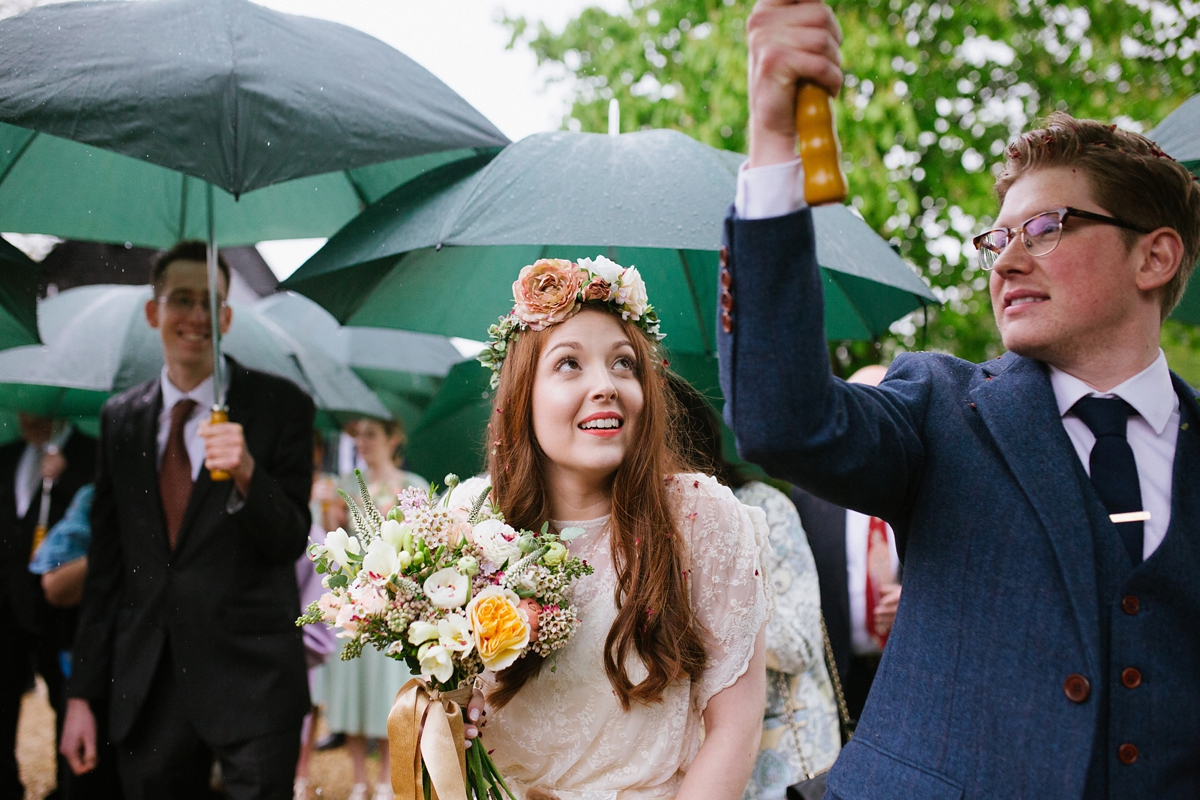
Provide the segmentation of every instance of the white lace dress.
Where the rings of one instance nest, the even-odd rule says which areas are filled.
[[[769,533],[763,511],[740,504],[729,490],[710,477],[690,474],[671,477],[677,526],[688,547],[691,602],[707,632],[708,667],[699,682],[681,681],[668,687],[660,704],[636,704],[625,713],[611,687],[603,667],[604,641],[615,618],[615,576],[611,559],[607,518],[582,522],[555,522],[556,527],[579,526],[587,531],[569,544],[572,553],[586,559],[596,571],[576,584],[575,603],[582,623],[574,638],[503,709],[491,710],[483,741],[515,794],[522,799],[532,787],[544,788],[563,800],[628,800],[674,796],[701,743],[702,713],[711,697],[732,684],[747,670],[758,632],[770,616],[773,588],[763,569]],[[631,680],[637,684],[648,673],[634,652],[626,666]]]

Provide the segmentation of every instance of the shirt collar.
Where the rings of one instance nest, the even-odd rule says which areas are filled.
[[[1165,355],[1160,347],[1157,358],[1145,369],[1107,392],[1098,392],[1079,379],[1051,365],[1050,376],[1060,415],[1065,416],[1080,398],[1090,395],[1105,397],[1119,397],[1129,403],[1158,435],[1162,434],[1178,406],[1178,398],[1173,387]]]
[[[214,404],[213,379],[212,374],[189,392],[184,392],[174,385],[169,378],[167,368],[164,364],[160,380],[163,399],[163,412],[168,413],[180,400],[191,399],[197,403],[198,408],[205,409],[211,409]],[[225,358],[226,373],[228,376],[228,360]]]

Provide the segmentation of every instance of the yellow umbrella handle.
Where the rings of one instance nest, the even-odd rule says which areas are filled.
[[[210,423],[215,424],[228,422],[228,410],[221,406],[213,406],[210,417]],[[212,481],[217,482],[227,481],[231,480],[231,474],[227,470],[210,470],[210,477]]]
[[[835,128],[831,95],[822,87],[812,82],[804,82],[798,87],[796,101],[796,125],[798,134],[800,155],[804,170],[806,202],[811,206],[844,202],[848,193],[847,183],[840,167],[840,147]]]

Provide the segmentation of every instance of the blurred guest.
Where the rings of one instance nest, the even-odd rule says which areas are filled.
[[[332,628],[324,625],[307,625],[302,628],[312,706],[302,725],[301,746],[293,787],[293,800],[309,800],[313,796],[310,788],[309,761],[314,748],[314,739],[319,718],[318,689],[324,678],[321,668],[337,645]],[[324,543],[331,510],[340,503],[344,520],[345,509],[335,492],[331,498],[339,500],[337,505],[327,498],[331,478],[322,471],[326,448],[325,439],[319,431],[314,431],[313,446],[313,488],[310,503],[313,508],[313,520],[310,530],[310,543]],[[302,609],[318,599],[324,590],[314,564],[305,552],[296,562],[296,573]]]
[[[0,449],[0,624],[3,628],[4,653],[0,656],[0,797],[23,797],[14,750],[21,698],[32,677],[32,667],[44,678],[60,729],[64,716],[64,676],[58,653],[70,647],[69,637],[75,623],[76,609],[56,608],[47,603],[37,577],[27,569],[48,529],[61,519],[77,491],[94,477],[96,442],[60,420],[24,413],[18,415],[22,440]],[[59,787],[65,787],[70,770],[61,758],[57,770]],[[65,796],[59,791],[52,798]]]
[[[228,798],[286,798],[291,790],[299,749],[301,721],[309,709],[303,641],[294,621],[301,612],[294,564],[308,540],[313,405],[295,384],[224,361],[230,422],[209,423],[209,409],[223,398],[214,396],[212,334],[204,244],[183,242],[157,260],[152,274],[154,293],[144,308],[148,323],[160,332],[165,364],[162,375],[109,400],[102,412],[99,457],[92,514],[93,532],[70,681],[67,717],[60,748],[77,774],[96,768],[96,729],[91,703],[109,697],[109,725],[125,795],[132,800],[202,797],[207,791],[214,758],[219,762]],[[233,316],[225,302],[230,270],[221,260],[218,301],[220,330],[227,331]],[[230,481],[213,481],[208,470],[228,471]]]
[[[861,714],[875,676],[900,600],[900,566],[893,531],[883,520],[840,507],[795,488],[790,494],[804,524],[820,576],[821,599],[829,635],[851,718],[856,720]],[[872,364],[855,372],[847,382],[876,386],[886,374],[886,367]]]
[[[366,800],[368,793],[366,755],[367,739],[373,740],[381,759],[373,796],[374,800],[388,800],[392,797],[387,734],[387,717],[396,694],[411,675],[407,666],[369,647],[363,650],[361,657],[348,661],[333,659],[327,664],[325,693],[327,725],[331,732],[344,733],[353,764],[354,782],[348,800]],[[352,429],[358,454],[368,465],[364,475],[373,501],[383,515],[397,503],[397,494],[408,487],[429,488],[425,479],[397,467],[405,440],[403,428],[399,422],[364,419],[357,422]],[[343,480],[342,489],[356,499],[360,494],[356,479],[351,476]]]
[[[784,800],[788,786],[829,768],[837,757],[841,743],[834,693],[825,661],[820,621],[821,609],[817,570],[796,509],[784,493],[763,482],[749,478],[723,455],[721,422],[702,396],[683,379],[673,375],[669,381],[681,408],[680,439],[692,467],[711,474],[732,489],[740,502],[761,508],[766,513],[769,529],[768,569],[776,588],[775,609],[766,629],[767,661],[767,697],[760,750],[744,796],[745,800]]]
[[[48,532],[29,565],[29,572],[40,577],[43,593],[48,604],[54,608],[76,610],[81,600],[87,568],[87,552],[91,539],[90,517],[95,485],[88,483],[76,493],[63,517]],[[102,730],[97,733],[98,764],[96,769],[83,775],[74,775],[69,768],[60,771],[58,789],[64,800],[98,800],[123,797],[116,768],[115,749]],[[70,647],[75,631],[77,615],[71,614],[59,640],[65,648],[58,652],[58,662],[65,679],[70,677],[71,655]],[[97,703],[93,711],[98,720],[107,719],[105,703]],[[60,754],[59,758],[65,767],[66,761]],[[65,704],[65,693],[61,702]]]

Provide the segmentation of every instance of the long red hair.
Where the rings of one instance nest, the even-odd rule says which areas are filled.
[[[615,602],[618,612],[605,642],[604,669],[624,709],[628,710],[633,702],[658,703],[668,685],[682,677],[699,680],[707,661],[702,628],[691,607],[685,573],[687,555],[674,521],[666,480],[682,466],[675,437],[675,400],[665,384],[666,368],[659,345],[648,338],[636,325],[615,315],[633,346],[644,403],[631,438],[638,446],[629,448],[611,480],[611,553],[617,579]],[[552,514],[544,470],[545,455],[533,432],[533,390],[538,363],[548,332],[524,331],[510,347],[501,371],[489,428],[489,466],[495,501],[513,527],[537,530]],[[497,675],[498,687],[487,699],[498,707],[505,705],[540,670],[543,659],[531,653]],[[631,651],[636,651],[649,674],[634,685],[624,666]],[[599,304],[587,307],[608,311]]]

